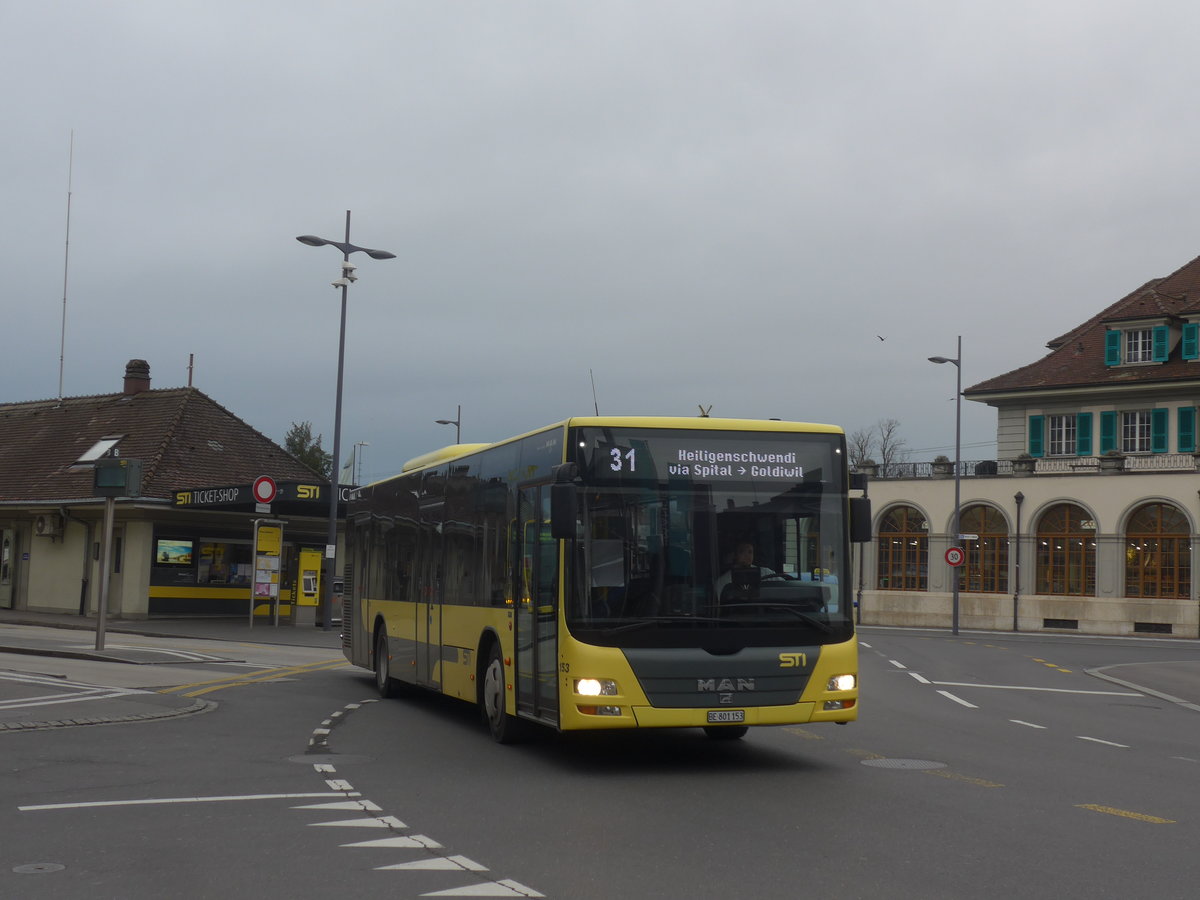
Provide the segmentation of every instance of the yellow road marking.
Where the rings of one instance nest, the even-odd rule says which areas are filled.
[[[926,774],[933,775],[944,778],[983,787],[992,788],[1004,787],[1005,785],[988,781],[984,779],[965,776],[954,773],[946,770],[931,769],[929,770],[924,770]]]
[[[824,740],[823,736],[814,734],[798,726],[789,726],[782,729],[785,731],[807,740]]]
[[[885,757],[879,754],[870,751],[854,748],[846,748],[845,751],[851,755],[864,759],[884,759]]]
[[[291,675],[336,668],[350,664],[343,658],[298,666],[270,669],[250,674],[241,674],[214,680],[181,685],[160,689],[158,693],[180,693],[184,696],[193,697],[230,687],[240,686],[273,680]]]
[[[1077,804],[1078,808],[1080,808],[1154,824],[1176,824],[1175,820],[1172,820],[1101,805],[1089,804]]]

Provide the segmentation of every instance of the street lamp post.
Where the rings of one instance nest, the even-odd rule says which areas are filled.
[[[957,341],[957,358],[949,358],[940,356],[928,357],[929,361],[938,364],[952,363],[956,369],[956,391],[954,491],[953,538],[956,546],[962,540],[960,520],[961,508],[961,360],[961,349],[962,343],[960,334]],[[960,589],[959,569],[955,566],[952,575],[952,634],[959,635]]]
[[[337,513],[340,496],[340,447],[345,339],[348,287],[358,278],[353,274],[356,268],[349,260],[351,253],[363,252],[372,258],[381,260],[396,258],[394,253],[357,246],[350,243],[350,230],[351,212],[346,210],[345,237],[343,243],[310,235],[297,236],[297,240],[309,246],[332,245],[343,252],[342,277],[331,284],[336,288],[341,287],[341,305],[338,350],[334,428],[330,478],[331,482],[329,516],[325,557],[325,570],[320,609],[323,630],[331,630],[334,613],[333,590],[336,568]]]
[[[436,424],[450,425],[453,424],[456,428],[456,444],[461,443],[461,405],[457,405],[457,410],[456,417],[454,420],[444,419],[435,420]]]

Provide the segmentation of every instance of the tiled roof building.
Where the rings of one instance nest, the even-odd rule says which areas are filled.
[[[56,504],[92,498],[92,471],[71,466],[101,438],[121,436],[120,455],[143,461],[142,498],[169,500],[173,490],[247,482],[267,472],[280,481],[324,479],[259,432],[194,387],[150,389],[149,366],[142,360],[129,361],[122,392],[0,405],[0,503]]]
[[[316,596],[301,595],[299,569],[319,570],[328,538],[329,481],[195,387],[151,389],[149,365],[142,359],[128,362],[121,391],[109,394],[0,404],[0,607],[85,614],[98,610],[101,546],[106,540],[112,549],[108,614],[131,619],[157,615],[245,614],[250,607],[250,587],[256,566],[252,556],[254,520],[272,516],[284,520],[277,594],[285,610],[295,609],[292,601],[315,606]],[[110,541],[102,524],[106,501],[93,490],[94,466],[89,462],[100,450],[141,464],[140,492],[114,500],[114,528]],[[280,486],[275,503],[256,504],[249,486],[264,475]]]

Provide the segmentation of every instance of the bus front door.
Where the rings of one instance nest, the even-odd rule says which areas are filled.
[[[518,527],[520,546],[519,588],[515,630],[517,708],[522,713],[553,725],[558,723],[557,657],[558,589],[557,541],[552,539],[550,529],[550,485],[534,485],[521,488]]]

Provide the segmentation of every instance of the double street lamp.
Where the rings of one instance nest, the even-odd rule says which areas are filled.
[[[343,252],[342,277],[331,283],[336,288],[341,287],[341,308],[338,350],[334,430],[330,478],[331,483],[324,580],[319,610],[322,627],[327,631],[331,629],[334,616],[333,590],[336,573],[336,555],[338,508],[340,496],[340,442],[343,387],[344,355],[348,286],[358,279],[354,272],[358,268],[349,261],[351,253],[362,252],[373,258],[381,260],[395,258],[395,253],[357,246],[350,243],[350,230],[351,212],[347,209],[345,221],[345,239],[341,242],[322,238],[312,235],[302,235],[295,238],[302,243],[313,247],[329,245]]]
[[[952,363],[956,369],[956,393],[954,486],[953,547],[962,542],[960,518],[961,510],[960,506],[961,498],[960,488],[961,480],[961,334],[957,341],[957,356],[953,358],[938,356],[928,357],[929,361],[938,364]],[[960,588],[959,567],[953,567],[952,578],[952,633],[956,636],[959,632]]]

